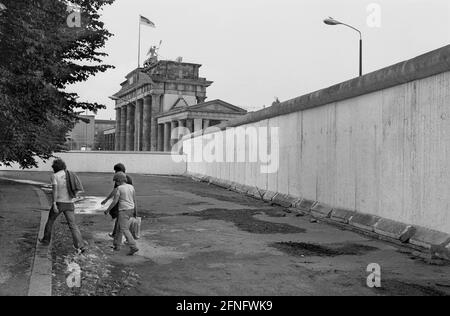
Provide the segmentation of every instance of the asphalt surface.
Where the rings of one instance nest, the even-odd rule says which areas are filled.
[[[430,262],[415,256],[407,249],[320,222],[312,223],[309,217],[299,217],[279,207],[271,206],[261,201],[203,183],[198,183],[183,177],[132,175],[138,196],[139,214],[143,218],[141,236],[138,243],[140,250],[133,258],[126,256],[127,246],[120,252],[115,252],[111,249],[112,241],[107,235],[112,230],[113,222],[99,210],[84,211],[80,209],[77,217],[83,236],[89,243],[89,253],[81,256],[75,255],[71,243],[70,233],[62,218],[55,226],[52,252],[53,270],[53,295],[268,295],[450,295],[450,264],[443,262]],[[100,199],[108,194],[112,187],[112,174],[79,174],[88,196]],[[0,172],[1,177],[48,182],[50,173],[32,173]],[[381,288],[369,288],[366,283],[369,274],[366,270],[370,263],[378,263],[381,268]],[[81,287],[69,288],[66,281],[69,274],[67,266],[74,262],[80,266],[82,279]],[[18,229],[28,233],[32,224],[3,233],[1,241],[3,258],[4,235],[16,236]],[[3,199],[11,194],[15,185],[7,185],[0,188]],[[6,208],[2,206],[0,216],[4,216]],[[12,262],[18,258],[10,255]],[[24,196],[33,194],[31,189]]]
[[[37,235],[39,231],[40,217],[39,209],[40,205],[38,196],[32,186],[8,181],[4,181],[0,179],[0,296],[22,296],[27,295],[30,276],[33,263]]]

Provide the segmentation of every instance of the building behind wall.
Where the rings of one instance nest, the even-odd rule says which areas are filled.
[[[80,115],[81,120],[75,124],[74,128],[69,133],[67,137],[67,142],[66,144],[69,150],[75,151],[82,150],[86,150],[88,151],[93,150],[94,146],[95,138],[95,115]]]
[[[183,127],[191,132],[197,131],[246,114],[246,110],[228,103],[221,100],[206,101],[206,90],[213,82],[198,76],[201,65],[197,64],[162,60],[151,60],[144,68],[136,69],[126,76],[126,80],[121,85],[122,89],[111,97],[116,103],[115,151],[169,151],[182,135],[172,132],[178,127]]]
[[[115,149],[115,127],[114,127],[103,131],[104,150],[107,151],[114,151]]]
[[[114,148],[111,148],[108,137],[109,134],[105,134],[105,131],[109,131],[113,128],[114,128],[116,124],[116,120],[95,120],[95,149],[93,150],[101,151],[110,150],[114,150]]]
[[[80,115],[81,120],[77,122],[71,132],[67,136],[67,144],[68,150],[75,151],[109,150],[106,148],[111,145],[106,143],[106,139],[104,135],[104,131],[113,128],[116,123],[114,120],[96,120],[94,115]],[[114,148],[109,149],[114,151]]]

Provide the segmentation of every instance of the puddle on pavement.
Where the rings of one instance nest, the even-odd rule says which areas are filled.
[[[287,224],[267,222],[267,221],[260,220],[254,217],[256,215],[265,215],[271,217],[284,217],[286,213],[275,210],[264,210],[263,212],[259,210],[247,209],[234,210],[226,209],[209,209],[188,214],[186,215],[199,217],[203,220],[221,220],[234,223],[239,229],[248,232],[258,234],[283,234],[306,233],[305,229]]]
[[[232,210],[249,209],[256,209],[255,207],[248,205],[243,205],[237,202],[235,198],[229,201],[218,198],[209,193],[206,195],[200,195],[192,193],[186,191],[166,190],[160,190],[165,194],[187,200],[188,202],[182,203],[185,204],[190,205],[189,209],[196,211],[201,211],[209,209],[228,209]],[[201,194],[200,192],[197,193]]]
[[[167,247],[161,246],[152,241],[147,240],[143,242],[139,239],[137,242],[139,250],[138,255],[143,257],[149,259],[158,264],[169,264],[173,261],[177,259],[181,259],[185,258],[186,254],[181,252],[176,251],[174,247]]]
[[[87,196],[82,198],[75,201],[75,212],[76,214],[87,215],[99,214],[103,215],[103,213],[108,207],[110,202],[102,206],[101,203],[104,199],[104,197]]]
[[[26,184],[35,185],[44,186],[48,186],[48,183],[41,182],[30,180],[15,179],[3,177],[0,177],[1,180],[12,181],[17,183]]]
[[[350,243],[348,244],[341,244],[329,245],[332,247],[328,247],[315,244],[296,242],[280,242],[269,245],[287,254],[295,256],[306,257],[312,256],[325,257],[332,257],[346,255],[362,255],[369,252],[379,250],[378,248],[370,246]]]

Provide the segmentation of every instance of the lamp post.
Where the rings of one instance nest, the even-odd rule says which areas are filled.
[[[336,20],[331,17],[324,19],[324,21],[323,22],[328,25],[343,25],[348,27],[358,32],[360,36],[359,47],[359,76],[362,76],[362,35],[361,31],[356,28],[352,26],[341,22]]]

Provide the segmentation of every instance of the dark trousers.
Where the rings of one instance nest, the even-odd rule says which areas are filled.
[[[112,234],[112,236],[115,236],[118,232],[118,214],[119,212],[118,207],[118,203],[111,209],[110,214],[113,218],[114,220],[115,218],[115,223],[114,228]]]
[[[114,229],[113,230],[112,235],[115,236],[118,232],[118,218],[116,218],[115,221]]]
[[[50,242],[54,223],[61,213],[64,213],[66,219],[69,227],[71,231],[75,248],[78,249],[83,248],[85,245],[81,235],[81,233],[75,221],[75,217],[74,204],[72,203],[56,203],[59,211],[58,213],[54,212],[53,206],[50,211],[48,220],[46,224],[44,234],[43,241]]]

